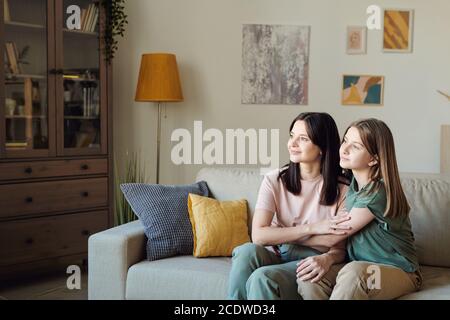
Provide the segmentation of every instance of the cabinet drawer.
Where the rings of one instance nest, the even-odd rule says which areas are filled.
[[[0,201],[2,208],[0,211],[0,218],[13,217],[68,210],[74,210],[105,206],[108,204],[108,178],[94,178],[92,179],[84,179],[44,182],[26,183],[22,183],[6,185],[0,185]]]
[[[4,266],[44,259],[83,253],[87,252],[87,247],[88,237],[92,234],[104,230],[108,227],[108,211],[97,211],[93,212],[66,215],[51,217],[30,219],[10,222],[0,222],[0,266]]]
[[[8,180],[23,179],[36,178],[59,177],[77,175],[104,174],[108,173],[107,159],[87,159],[85,160],[66,160],[48,161],[26,162],[4,163],[0,163],[0,180]]]

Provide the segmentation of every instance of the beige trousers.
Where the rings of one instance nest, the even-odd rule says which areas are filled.
[[[401,296],[418,290],[422,283],[422,277],[420,272],[408,273],[399,268],[391,266],[362,261],[354,261],[349,263],[333,265],[328,272],[320,281],[314,283],[297,279],[298,288],[298,292],[304,300],[324,300],[328,299],[335,300],[388,300],[397,298]]]

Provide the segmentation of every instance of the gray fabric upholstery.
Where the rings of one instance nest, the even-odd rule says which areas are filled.
[[[410,217],[414,234],[420,264],[444,267],[450,267],[450,178],[443,176],[431,176],[407,175],[405,174],[401,176],[402,181],[402,185],[411,208]]]
[[[421,290],[417,292],[400,297],[399,300],[450,300],[450,268],[440,268],[434,267],[422,266],[421,268],[424,278]]]
[[[252,169],[232,168],[203,168],[197,173],[196,181],[207,181],[209,189],[213,197],[219,201],[234,200],[243,198],[248,201],[248,208],[249,215],[247,220],[249,225],[249,233],[251,236],[251,223],[257,199],[259,188],[264,177],[261,175],[259,170]]]
[[[228,279],[228,274],[231,267],[231,258],[218,258],[198,259],[193,257],[183,256],[165,259],[154,262],[142,261],[132,266],[129,271],[127,280],[126,299],[161,299],[184,300],[222,300],[226,299]],[[431,299],[450,300],[450,269],[422,266],[421,269],[424,276],[424,282],[420,291],[403,296],[400,300]]]
[[[135,221],[130,223],[113,228],[93,235],[89,237],[88,246],[88,259],[89,263],[88,278],[88,298],[91,300],[101,299],[116,300],[121,300],[125,299],[126,280],[129,267],[142,260],[145,259],[145,247],[146,239],[143,227],[139,221]]]
[[[231,258],[223,257],[205,258],[196,258],[192,256],[179,256],[151,262],[147,261],[142,261],[132,266],[129,270],[127,280],[126,295],[126,299],[165,299],[202,300],[206,299],[210,300],[225,299],[227,290],[228,278],[228,274],[231,267]]]
[[[89,299],[184,299],[188,300],[205,299],[225,299],[231,258],[195,258],[191,256],[179,256],[150,262],[145,260],[145,239],[144,230],[138,221],[123,226],[104,231],[89,238]],[[403,297],[400,299],[450,299],[450,268],[439,268],[430,266],[443,266],[450,267],[450,200],[450,177],[441,175],[401,174],[402,183],[411,206],[411,220],[416,239],[421,266],[424,276],[424,283],[421,291]],[[209,189],[218,200],[226,200],[246,198],[252,215],[262,177],[258,170],[214,168],[205,168],[200,171],[196,181],[204,180],[208,183]]]

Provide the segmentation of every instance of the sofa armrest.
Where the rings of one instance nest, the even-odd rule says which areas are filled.
[[[88,244],[88,296],[89,300],[101,300],[105,299],[112,300],[121,300],[125,299],[127,273],[130,266],[140,261],[145,259],[145,248],[146,238],[144,232],[144,228],[139,221],[135,221],[123,225],[100,232],[89,237]]]

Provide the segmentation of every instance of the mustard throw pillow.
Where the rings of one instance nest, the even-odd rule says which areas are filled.
[[[222,256],[231,256],[233,249],[238,246],[251,241],[248,234],[247,217],[247,203],[246,199],[233,201],[220,201],[190,193],[188,199],[188,205],[189,217],[192,225],[194,238],[194,250],[193,255],[197,257]]]

